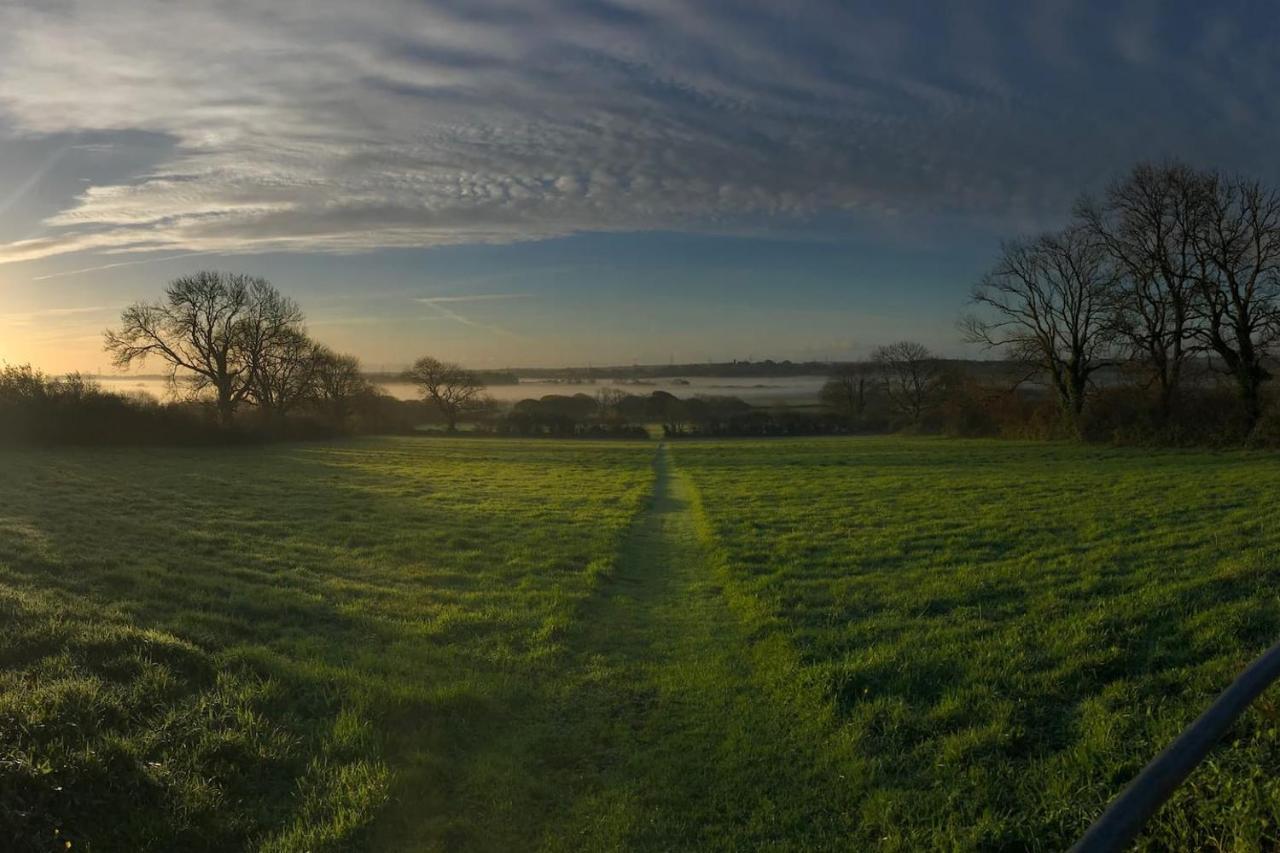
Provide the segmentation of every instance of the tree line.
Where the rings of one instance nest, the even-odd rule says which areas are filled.
[[[1096,378],[1107,371],[1127,376],[1146,404],[1143,414],[1159,432],[1188,417],[1187,400],[1206,388],[1197,364],[1224,378],[1234,391],[1239,432],[1252,435],[1264,414],[1264,392],[1280,331],[1280,192],[1256,179],[1172,162],[1139,164],[1096,197],[1082,196],[1065,228],[1036,237],[1005,242],[996,263],[972,291],[973,312],[961,321],[966,337],[1037,373],[1051,389],[1067,431],[1082,436],[1099,388]]]

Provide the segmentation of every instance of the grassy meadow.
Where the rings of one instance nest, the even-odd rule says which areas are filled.
[[[897,438],[612,442],[456,438],[370,440],[239,449],[14,451],[0,454],[0,832],[20,850],[146,850],[1063,849],[1123,784],[1280,632],[1279,457],[1263,453],[1124,450],[1049,444]],[[1141,842],[1145,847],[1245,850],[1280,846],[1280,693],[1271,690],[1158,816]]]
[[[839,794],[852,811],[850,849],[1065,849],[1124,784],[1213,699],[1251,659],[1280,637],[1280,458],[1270,454],[1124,450],[1032,443],[878,439],[697,443],[676,446],[676,461],[697,486],[701,514],[727,594],[743,618],[754,624],[761,665],[777,669],[782,697],[826,718],[825,754],[848,787]],[[1244,718],[1226,747],[1215,752],[1155,819],[1141,844],[1157,849],[1270,849],[1280,844],[1280,691],[1273,689]]]
[[[406,844],[402,825],[448,849],[488,834],[522,831],[542,811],[540,781],[520,769],[529,737],[508,730],[554,672],[564,627],[612,563],[620,538],[649,490],[652,450],[644,445],[382,440],[346,444],[245,449],[9,452],[0,455],[0,798],[0,834],[18,849],[169,850],[319,850]]]

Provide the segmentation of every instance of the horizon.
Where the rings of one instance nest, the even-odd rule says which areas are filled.
[[[19,1],[0,13],[0,359],[58,373],[101,369],[102,335],[128,303],[156,298],[170,279],[204,268],[262,275],[301,304],[314,336],[371,364],[403,363],[426,353],[486,370],[513,364],[657,363],[741,359],[859,359],[892,340],[916,339],[944,357],[980,357],[955,327],[972,287],[997,256],[1001,241],[1061,225],[1080,193],[1097,190],[1141,160],[1171,158],[1275,178],[1280,124],[1269,98],[1280,71],[1263,29],[1245,28],[1231,8],[1157,9],[1136,4],[972,6],[936,15],[922,7],[873,12],[814,2],[799,15],[734,4],[539,2],[388,4],[354,11],[337,2],[186,8],[136,1],[105,8],[82,2],[54,9]]]
[[[635,362],[627,364],[510,364],[482,367],[461,363],[460,367],[479,374],[523,373],[550,374],[549,380],[559,380],[555,375],[587,371],[585,379],[612,378],[608,376],[594,377],[591,372],[610,373],[637,370],[646,372],[642,379],[665,378],[683,378],[690,373],[690,368],[714,368],[744,365],[751,367],[781,366],[802,367],[835,367],[843,365],[871,365],[874,359],[833,359],[819,358],[799,360],[765,357],[755,359],[731,359],[696,362]],[[144,368],[137,370],[95,371],[73,370],[68,373],[77,373],[90,380],[103,379],[113,380],[133,379],[168,380],[168,374]],[[934,361],[941,363],[982,364],[1016,364],[1016,360],[992,355],[971,357],[938,355]],[[413,367],[410,361],[399,366],[362,364],[361,375],[368,377],[399,377]],[[775,378],[817,377],[828,375],[822,370],[811,374],[787,374]],[[703,376],[714,378],[735,378],[731,375],[710,373]],[[741,374],[745,378],[768,378],[763,374]],[[59,371],[44,371],[52,376],[65,375]]]

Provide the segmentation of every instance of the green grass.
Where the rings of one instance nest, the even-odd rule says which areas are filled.
[[[1267,454],[1130,451],[1054,445],[932,440],[853,439],[833,440],[697,443],[676,446],[677,464],[692,477],[728,596],[756,630],[757,645],[776,644],[780,690],[825,719],[825,746],[848,786],[840,793],[855,811],[847,846],[895,849],[1060,849],[1068,845],[1130,777],[1198,714],[1250,659],[1280,637],[1280,527],[1277,523],[1280,459]],[[1151,848],[1249,850],[1280,845],[1280,694],[1272,689],[1157,817],[1142,842]]]
[[[574,807],[540,842],[552,850],[666,850],[821,849],[845,839],[849,817],[840,792],[842,782],[822,749],[821,733],[794,703],[772,701],[769,678],[778,676],[766,647],[754,645],[750,627],[735,615],[710,567],[708,543],[700,536],[691,505],[693,491],[688,479],[672,468],[669,453],[659,453],[654,503],[625,541],[616,572],[570,634],[571,661],[564,671],[562,737],[546,751],[576,768],[577,784],[564,793]]]
[[[642,444],[391,440],[262,449],[10,452],[0,455],[0,820],[0,835],[20,849],[159,850],[322,850],[377,845],[408,822],[424,846],[471,846],[526,830],[548,793],[533,774],[514,772],[529,735],[513,723],[556,674],[565,626],[612,565],[620,539],[650,488],[652,450]]]
[[[1279,457],[1258,453],[1151,452],[1058,445],[881,438],[653,443],[416,438],[247,449],[4,452],[0,460],[0,836],[17,850],[299,850],[1062,849],[1128,780],[1280,632]],[[1265,695],[1158,816],[1141,843],[1151,848],[1247,850],[1280,846],[1280,690]]]

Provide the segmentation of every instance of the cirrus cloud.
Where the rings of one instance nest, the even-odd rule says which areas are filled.
[[[931,8],[872,11],[837,3],[521,0],[355,4],[331,0],[181,4],[155,0],[16,2],[0,7],[0,119],[12,137],[145,132],[173,140],[172,150],[149,170],[90,185],[41,222],[37,234],[0,245],[0,262],[20,262],[71,253],[331,251],[533,240],[588,230],[732,229],[762,222],[795,228],[821,214],[850,211],[880,218],[942,212],[1027,220],[1061,208],[1079,188],[1131,157],[1155,154],[1153,138],[1181,153],[1262,162],[1278,136],[1266,93],[1276,67],[1268,51],[1205,10],[1193,21],[1163,20],[1142,2],[1072,10],[1055,3],[1029,4],[1013,15],[994,2],[938,14]],[[1224,150],[1221,129],[1252,128]]]

